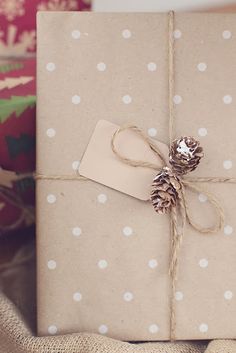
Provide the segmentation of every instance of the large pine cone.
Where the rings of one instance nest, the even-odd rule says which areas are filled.
[[[171,165],[174,172],[179,175],[183,175],[196,169],[201,159],[204,155],[203,150],[199,142],[192,137],[181,137],[180,139],[174,140],[170,148],[169,161]]]
[[[161,172],[157,174],[153,181],[152,186],[151,194],[150,198],[154,208],[157,213],[162,214],[167,213],[170,209],[176,205],[178,197],[178,192],[181,188],[181,184],[179,178],[174,174],[170,168],[164,167]]]

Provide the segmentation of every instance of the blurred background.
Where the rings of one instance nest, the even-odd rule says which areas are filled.
[[[88,0],[0,0],[0,287],[23,311],[32,310],[32,306],[25,305],[26,302],[34,303],[35,255],[34,249],[35,229],[35,184],[33,176],[35,169],[35,127],[36,105],[36,48],[37,44],[36,31],[36,14],[37,10],[50,11],[101,11],[105,12],[126,11],[156,11],[163,12],[171,10],[178,11],[189,11],[236,12],[236,0],[96,0],[92,1]],[[25,312],[25,316],[31,317],[30,312]],[[32,280],[29,282],[29,267]],[[18,295],[21,290],[23,295]]]

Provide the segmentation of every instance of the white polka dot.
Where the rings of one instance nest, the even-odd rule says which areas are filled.
[[[199,201],[203,203],[207,201],[207,199],[208,199],[206,195],[201,193],[201,194],[198,195],[198,197]]]
[[[175,29],[177,30],[174,30],[173,34],[175,39],[177,39],[181,38],[182,34],[182,33],[179,29]]]
[[[48,194],[50,195],[47,195],[47,202],[51,204],[52,204],[56,202],[56,196],[52,194]]]
[[[207,134],[208,133],[206,128],[199,128],[198,131],[198,135],[202,137],[205,137]]]
[[[77,292],[73,294],[73,300],[77,302],[81,301],[82,299],[82,294],[79,292]]]
[[[54,325],[52,325],[48,327],[48,333],[51,335],[53,335],[57,333],[57,327]]]
[[[182,101],[182,97],[179,95],[175,95],[173,98],[173,102],[177,105],[181,103]]]
[[[199,266],[202,268],[207,268],[208,266],[208,260],[204,258],[202,259],[200,259],[199,262]]]
[[[228,95],[225,95],[223,98],[223,102],[226,104],[231,104],[232,100],[232,96]]]
[[[232,164],[233,165],[231,160],[225,160],[223,163],[223,165],[224,169],[228,170],[232,168]]]
[[[148,266],[152,269],[156,268],[158,265],[158,261],[155,259],[150,259],[148,263]]]
[[[132,34],[130,30],[128,29],[126,29],[122,31],[122,34],[123,38],[128,39],[132,36]]]
[[[107,268],[108,264],[106,260],[102,259],[103,260],[99,260],[98,265],[98,266],[100,269],[104,269]]]
[[[102,71],[101,72],[106,70],[106,64],[102,62],[101,62],[97,64],[97,67],[98,71]]]
[[[77,237],[79,237],[82,233],[82,231],[80,227],[74,227],[72,230],[72,234]]]
[[[157,132],[156,128],[149,128],[148,131],[148,135],[151,137],[155,137],[157,134]]]
[[[233,227],[229,225],[226,225],[224,228],[224,234],[227,235],[231,235],[233,232]]]
[[[128,302],[132,301],[134,296],[133,295],[131,292],[125,292],[123,296],[123,299]]]
[[[55,129],[51,128],[47,129],[46,133],[48,137],[52,138],[53,137],[57,134],[56,133]]]
[[[81,100],[80,96],[76,95],[75,94],[72,98],[72,103],[76,105],[78,105],[81,101]]]
[[[124,104],[130,104],[132,100],[132,97],[130,95],[126,95],[122,97],[122,100]]]
[[[155,324],[151,324],[148,329],[149,329],[149,332],[153,334],[157,333],[159,330],[159,326]]]
[[[77,170],[79,169],[80,161],[76,160],[78,161],[73,161],[72,165],[72,169],[76,171]]]
[[[56,261],[52,260],[49,260],[47,264],[47,265],[50,270],[54,270],[56,267],[57,266]]]
[[[183,299],[183,293],[181,291],[177,291],[175,294],[175,297],[176,301],[182,301]]]
[[[227,30],[224,30],[222,33],[222,37],[225,39],[229,39],[233,36],[232,35],[231,31]]]
[[[199,331],[202,333],[206,333],[208,330],[208,325],[204,323],[203,323],[199,325]]]
[[[149,71],[152,71],[150,72],[156,71],[157,67],[156,63],[152,62],[148,63],[147,67]]]
[[[103,324],[99,326],[98,331],[100,334],[106,334],[108,331],[108,327],[105,325]]]
[[[207,68],[207,64],[203,62],[202,62],[198,64],[197,67],[200,72],[204,72]]]
[[[104,194],[99,194],[97,198],[98,202],[103,204],[106,203],[107,199],[107,196]]]
[[[226,300],[231,300],[233,296],[233,295],[232,291],[228,290],[226,292],[225,290],[224,297]]]
[[[77,39],[79,39],[81,35],[80,31],[78,30],[73,30],[71,33],[72,38]]]
[[[51,62],[49,62],[48,64],[47,62],[46,69],[50,72],[51,72],[55,70],[56,68],[56,67],[55,63]]]
[[[132,235],[133,231],[131,227],[127,226],[126,225],[123,229],[123,233],[125,236],[129,236]]]

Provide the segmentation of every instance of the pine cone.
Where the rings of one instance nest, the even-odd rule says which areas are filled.
[[[161,172],[157,174],[153,181],[150,199],[156,212],[160,214],[167,213],[170,209],[176,205],[178,197],[178,191],[182,187],[179,178],[174,174],[170,168],[164,167]]]
[[[203,150],[199,142],[192,137],[181,137],[180,139],[174,140],[170,148],[169,161],[171,165],[174,172],[179,175],[183,175],[196,169],[201,159],[204,155]]]

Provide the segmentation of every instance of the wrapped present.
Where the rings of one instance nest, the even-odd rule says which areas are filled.
[[[90,0],[37,0],[33,1],[29,0],[0,0],[0,57],[3,56],[7,57],[12,56],[12,57],[26,55],[34,53],[36,48],[36,13],[38,10],[45,11],[56,11],[89,10],[90,6]]]
[[[35,74],[35,59],[15,61],[9,61],[0,64],[0,165],[3,169],[0,175],[0,201],[2,205],[0,212],[0,228],[2,233],[25,225],[31,222],[22,212],[22,208],[33,207],[34,203],[34,183],[30,175],[18,175],[17,180],[14,177],[16,173],[32,173],[35,169],[35,115],[36,111]],[[6,174],[10,179],[10,185],[5,185]],[[3,194],[3,187],[5,191],[9,197]],[[14,181],[12,184],[12,175]]]
[[[37,175],[38,333],[42,335],[78,332],[93,332],[128,341],[188,340],[192,339],[235,338],[236,249],[235,228],[235,102],[236,76],[234,68],[236,57],[234,38],[236,31],[235,14],[160,14],[42,13],[38,14],[38,58]]]

